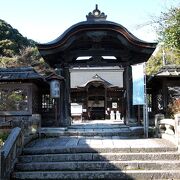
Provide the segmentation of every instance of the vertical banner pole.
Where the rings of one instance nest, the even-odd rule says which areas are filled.
[[[132,70],[133,84],[133,105],[143,105],[143,112],[144,130],[144,135],[147,139],[148,137],[148,130],[149,126],[148,117],[147,98],[146,83],[146,82],[145,64],[146,63],[141,64],[132,66]]]
[[[145,103],[144,101],[143,111],[144,123],[144,132],[145,138],[148,138],[148,132],[149,126],[148,113],[148,109],[147,105],[148,107],[147,100],[147,94],[146,79],[146,75],[145,70],[146,66],[144,62],[143,64],[144,72],[144,99]]]

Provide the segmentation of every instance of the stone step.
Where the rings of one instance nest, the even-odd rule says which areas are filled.
[[[79,124],[75,124],[73,125],[72,125],[67,128],[41,128],[39,132],[41,136],[50,137],[69,136],[84,136],[88,137],[95,136],[114,136],[131,137],[133,136],[142,137],[144,132],[143,127],[139,126],[135,127],[130,127],[126,125],[122,124],[85,124],[77,125]]]
[[[140,134],[139,132],[137,133],[133,132],[130,128],[125,127],[125,128],[90,128],[67,128],[69,129],[61,128],[42,128],[39,132],[41,136],[51,137],[68,136],[83,136],[87,137],[87,136],[91,137],[92,136],[118,136],[127,137],[132,136],[137,134],[138,135],[142,135],[142,131]]]
[[[155,170],[162,170],[160,169],[172,170],[177,169],[175,170],[180,170],[180,162],[179,160],[169,161],[163,161],[161,160],[157,161],[150,160],[152,161],[94,161],[90,162],[86,161],[82,161],[64,162],[42,162],[22,163],[18,163],[16,166],[16,171],[66,171],[87,171],[106,170]]]
[[[16,179],[21,180],[21,179],[26,180],[24,179],[35,180],[33,179],[39,180],[49,179],[47,180],[55,179],[53,180],[58,179],[58,180],[63,179],[79,179],[77,180],[84,179],[133,179],[180,179],[180,171],[178,170],[129,170],[115,170],[109,171],[111,170],[107,170],[105,171],[64,171],[66,172],[60,171],[41,171],[15,172],[12,175],[12,179]]]
[[[131,161],[138,160],[136,161],[145,160],[170,160],[168,161],[176,160],[180,160],[180,154],[176,152],[159,152],[157,153],[84,153],[64,154],[51,154],[31,155],[24,155],[19,157],[19,162],[21,163],[40,162],[58,162],[79,161],[124,161]]]
[[[29,155],[48,154],[54,154],[71,153],[113,153],[137,153],[154,152],[175,152],[177,151],[177,147],[155,147],[149,148],[151,147],[146,148],[134,147],[135,148],[129,147],[120,148],[110,147],[103,147],[97,148],[97,145],[93,147],[84,146],[72,147],[58,147],[40,148],[24,148],[23,150],[23,154]]]
[[[55,134],[63,135],[64,133],[67,129],[68,128],[48,128],[50,127],[46,128],[44,127],[39,129],[39,133],[40,135],[44,135],[48,136],[48,134],[52,134],[57,133]]]
[[[95,136],[118,136],[127,137],[132,135],[130,130],[126,130],[126,129],[124,130],[120,129],[122,130],[116,129],[105,129],[107,130],[101,129],[96,130],[94,129],[81,129],[81,130],[79,129],[75,130],[69,129],[69,130],[64,132],[64,135],[67,136],[83,136],[87,137],[88,135],[88,137]]]
[[[94,136],[93,138],[85,137],[63,136],[65,137],[53,138],[45,138],[37,139],[30,143],[25,147],[12,175],[12,179],[52,179],[126,179],[180,179],[180,156],[177,150],[177,147],[170,142],[159,139],[120,139],[119,136],[106,137]]]
[[[110,129],[114,128],[115,130],[115,128],[122,129],[128,129],[129,127],[129,126],[122,124],[88,124],[82,125],[84,124],[78,125],[74,124],[76,125],[72,125],[67,128],[70,129]]]

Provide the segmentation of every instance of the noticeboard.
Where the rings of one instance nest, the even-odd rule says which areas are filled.
[[[75,103],[71,103],[71,114],[82,114],[83,111],[82,106],[81,104]]]

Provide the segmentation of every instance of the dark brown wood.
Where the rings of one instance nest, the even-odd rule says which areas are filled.
[[[178,89],[176,91],[176,97],[173,97],[173,95],[169,88],[179,88],[180,91],[180,82],[179,80],[180,76],[180,66],[176,65],[165,65],[167,66],[163,66],[155,76],[151,77],[149,77],[148,86],[148,93],[151,94],[152,94],[152,107],[151,118],[156,114],[161,113],[165,114],[165,116],[169,117],[170,115],[168,109],[170,104],[173,100],[173,98],[177,98],[176,99],[180,97],[180,92],[178,94]],[[161,106],[158,104],[160,97],[159,95],[162,95],[162,106]]]
[[[62,74],[61,74],[64,78],[64,80],[61,84],[61,103],[60,107],[61,115],[60,122],[60,126],[68,126],[72,123],[71,122],[70,116],[71,118],[70,111],[70,80],[69,69],[67,68],[62,68]]]
[[[126,114],[125,112],[126,116],[125,123],[128,124],[129,124],[130,112],[130,93],[129,80],[130,76],[129,75],[129,67],[126,67],[125,72],[125,78],[126,92]]]
[[[119,66],[126,69],[124,76],[124,89],[126,92],[126,101],[123,108],[126,109],[126,112],[122,112],[125,117],[128,125],[128,120],[131,118],[131,112],[132,108],[131,101],[132,96],[131,87],[131,72],[130,65],[145,62],[147,61],[155,49],[157,44],[158,43],[151,43],[140,40],[130,33],[126,28],[119,24],[112,22],[106,20],[106,15],[98,10],[98,7],[92,12],[87,15],[87,21],[81,22],[74,25],[68,29],[60,36],[55,40],[49,43],[43,44],[37,44],[38,49],[40,53],[44,59],[51,67],[56,68],[62,68],[62,75],[66,80],[62,83],[61,90],[60,106],[61,116],[60,121],[62,126],[66,126],[70,125],[70,80],[69,72],[68,68],[77,67],[94,67],[115,66]],[[89,60],[77,60],[77,58],[83,56],[91,56]],[[105,110],[107,109],[108,103],[106,99],[107,87],[105,87]],[[113,56],[117,59],[104,59],[103,56]],[[87,114],[89,113],[88,106],[88,96],[87,98],[86,104]],[[119,104],[120,107],[120,101]]]
[[[66,82],[66,94],[65,92],[66,98],[66,103],[67,101],[66,106],[66,112],[67,124],[68,126],[71,125],[71,106],[70,102],[71,104],[70,95],[70,75],[69,68],[65,68],[65,72]]]
[[[138,118],[137,116],[138,120],[137,119],[139,126],[141,123],[141,109],[139,104],[138,107]]]
[[[105,105],[105,118],[107,114],[107,87],[105,87],[105,97],[104,101]]]
[[[150,43],[141,41],[134,36],[125,28],[119,24],[107,21],[100,22],[90,22],[86,22],[79,23],[71,27],[61,36],[51,43],[45,44],[37,44],[39,50],[44,59],[48,63],[53,67],[67,62],[67,65],[76,66],[80,65],[81,66],[89,65],[94,66],[106,66],[111,65],[117,63],[118,65],[123,64],[135,64],[147,61],[156,47],[156,43]],[[97,56],[101,57],[102,55],[114,56],[118,59],[114,62],[113,60],[106,60],[96,61]],[[75,59],[80,56],[92,56],[93,61],[83,61],[79,62]]]

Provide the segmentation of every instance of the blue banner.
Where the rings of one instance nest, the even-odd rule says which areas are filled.
[[[145,94],[144,87],[144,65],[142,64],[138,64],[140,65],[136,65],[132,66],[132,72],[133,88],[133,105],[144,105],[145,103],[144,92]]]

